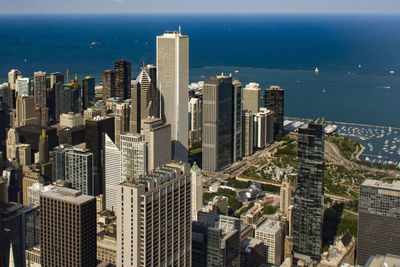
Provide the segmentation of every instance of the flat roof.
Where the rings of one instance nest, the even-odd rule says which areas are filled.
[[[90,201],[95,200],[95,198],[91,196],[86,195],[82,195],[81,191],[69,188],[59,187],[55,187],[55,188],[49,191],[42,193],[41,196],[48,198],[59,200],[79,205],[79,204],[83,204]]]
[[[400,181],[393,181],[393,183],[386,183],[379,180],[367,179],[360,185],[364,186],[368,186],[372,187],[388,189],[393,190],[400,190]]]
[[[270,219],[265,220],[262,224],[257,227],[256,231],[260,231],[268,233],[272,233],[274,234],[279,231],[281,230],[281,226],[279,221],[272,220]]]

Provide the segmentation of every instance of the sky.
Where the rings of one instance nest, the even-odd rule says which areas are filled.
[[[298,13],[302,14],[313,13],[327,13],[331,14],[356,13],[381,14],[384,13],[393,14],[400,14],[400,0],[0,0],[0,14],[52,14],[56,13],[73,14],[81,14],[122,13],[165,13],[169,14],[174,13],[221,13]]]

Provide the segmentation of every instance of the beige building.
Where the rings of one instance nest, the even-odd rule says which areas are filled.
[[[129,130],[130,109],[130,108],[128,103],[122,103],[116,105],[115,126],[115,143],[117,146],[119,150],[120,146],[120,135],[130,131]]]
[[[252,225],[257,225],[259,221],[263,214],[263,210],[264,206],[260,203],[258,202],[257,201],[251,209],[250,209],[245,213],[240,216],[240,218],[241,222]]]
[[[171,125],[171,135],[173,160],[187,162],[188,158],[188,107],[189,61],[189,37],[178,32],[166,32],[162,35],[157,37],[157,57],[157,87],[160,93],[160,112],[162,120]]]
[[[243,110],[247,111],[248,112],[257,113],[259,112],[260,104],[260,89],[259,84],[255,83],[248,83],[244,89],[243,87],[243,101],[242,99],[243,106]]]
[[[194,142],[198,141],[201,139],[202,135],[202,101],[200,98],[192,97],[194,98],[190,98],[189,105],[189,111],[188,109],[189,115],[189,145],[192,146]]]
[[[228,215],[228,198],[224,196],[214,196],[207,204],[207,205],[202,208],[202,212],[203,211],[207,213],[213,213],[223,215]]]
[[[117,245],[115,228],[114,231],[109,231],[108,229],[100,232],[97,236],[97,260],[101,260],[103,262],[107,263],[116,264]]]
[[[291,204],[291,186],[289,181],[286,177],[282,183],[280,191],[280,211],[285,214],[287,215],[289,211],[288,209]]]
[[[15,121],[14,123],[15,127],[19,127],[32,124],[37,124],[38,121],[35,110],[35,101],[33,96],[17,96],[16,103],[16,114]]]
[[[31,267],[41,267],[41,254],[40,247],[36,247],[36,246],[25,251],[26,265],[26,266]]]
[[[266,252],[265,259],[266,263],[267,263],[279,266],[282,262],[284,243],[284,232],[283,225],[278,221],[268,219],[259,225],[255,231],[255,238],[259,239],[263,241],[266,248]]]
[[[63,128],[72,128],[77,126],[84,125],[84,122],[82,114],[80,113],[69,112],[68,114],[62,113],[60,116],[60,127]]]
[[[243,150],[244,156],[249,156],[253,154],[254,148],[254,114],[251,112],[244,112],[243,117],[243,133],[242,131],[243,137]]]
[[[10,128],[7,133],[6,148],[6,156],[7,160],[11,162],[13,160],[17,159],[17,146],[19,142],[19,135],[15,128]]]
[[[23,170],[24,176],[22,180],[22,189],[23,201],[23,205],[28,205],[28,188],[32,186],[35,183],[43,182],[43,180],[42,176],[39,171],[39,170],[32,169],[28,167],[24,167]]]
[[[328,251],[323,253],[320,263],[319,262],[318,267],[338,267],[342,266],[346,264],[354,267],[355,261],[355,257],[356,239],[347,231],[336,240],[333,246],[331,245]]]
[[[18,144],[16,148],[17,148],[18,161],[20,166],[28,166],[32,163],[31,150],[31,146],[28,144]]]
[[[273,112],[268,110],[264,108],[260,108],[260,110],[258,113],[254,114],[254,147],[262,148],[269,144],[273,142],[274,138],[273,119],[273,115],[272,117]]]
[[[158,168],[134,181],[130,180],[121,184],[117,194],[118,203],[117,210],[117,266],[191,266],[191,198],[190,194],[191,186],[191,179],[188,164],[168,164]]]
[[[202,209],[203,205],[203,176],[201,172],[201,170],[197,165],[195,161],[190,171],[191,173],[191,201],[192,219],[193,221],[197,221],[197,212]]]

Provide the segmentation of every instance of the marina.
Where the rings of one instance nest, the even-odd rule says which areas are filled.
[[[325,132],[335,134],[339,136],[348,138],[358,142],[365,148],[359,157],[362,160],[375,164],[379,164],[383,166],[392,165],[400,167],[400,128],[389,127],[347,123],[341,122],[327,122],[325,128]],[[288,131],[294,131],[301,127],[305,127],[311,120],[287,117],[284,121],[284,128]]]

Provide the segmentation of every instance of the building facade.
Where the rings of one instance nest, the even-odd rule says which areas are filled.
[[[271,86],[270,88],[265,90],[264,98],[265,104],[265,108],[274,112],[274,135],[278,134],[282,136],[284,133],[283,123],[284,117],[284,90],[278,86]]]
[[[76,147],[67,148],[65,152],[65,180],[71,181],[72,188],[76,189],[80,191],[86,195],[94,195],[94,189],[93,168],[94,164],[93,159],[93,154],[87,149],[80,148]]]

